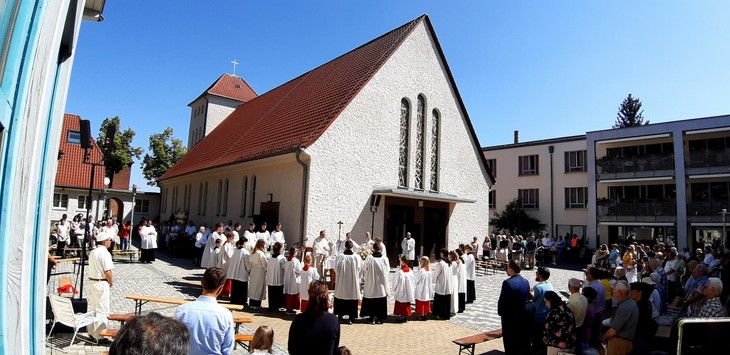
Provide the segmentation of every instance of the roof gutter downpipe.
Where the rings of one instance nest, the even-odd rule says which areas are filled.
[[[302,261],[307,250],[306,249],[304,241],[305,239],[305,221],[306,201],[308,189],[308,182],[309,168],[307,164],[300,158],[300,154],[304,152],[304,148],[300,147],[296,152],[296,159],[299,164],[303,167],[302,184],[302,189],[300,217],[300,248],[302,248]]]

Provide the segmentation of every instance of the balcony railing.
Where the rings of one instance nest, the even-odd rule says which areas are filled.
[[[709,201],[692,201],[687,204],[687,214],[691,222],[705,221],[703,222],[721,222],[721,214],[722,209],[730,210],[730,201],[715,201],[711,200]]]
[[[702,168],[730,167],[730,150],[721,151],[717,151],[705,150],[707,151],[693,152],[689,154],[689,159],[686,166],[691,169]]]
[[[599,216],[602,220],[622,220],[626,219],[639,220],[672,220],[676,218],[676,200],[662,201],[637,201],[635,202],[614,200],[610,201],[599,201],[597,208]]]
[[[673,153],[667,155],[649,155],[637,157],[604,157],[596,160],[597,173],[599,178],[631,177],[635,176],[638,177],[662,175],[672,175],[675,168]]]

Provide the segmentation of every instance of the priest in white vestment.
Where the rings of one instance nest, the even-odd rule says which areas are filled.
[[[415,256],[415,239],[412,238],[410,232],[407,232],[406,235],[401,244],[402,251],[402,255],[406,257],[408,261],[408,265],[412,268],[414,266]]]
[[[336,272],[337,276],[335,285],[334,306],[333,312],[337,315],[340,321],[349,324],[358,316],[358,302],[361,298],[360,281],[363,261],[359,255],[355,254],[352,250],[353,242],[349,241],[345,243],[346,249],[344,253],[338,256],[336,264]],[[343,316],[349,316],[345,322]]]
[[[326,237],[326,231],[322,230],[317,237],[313,243],[313,250],[315,258],[315,266],[317,270],[320,275],[324,276],[324,272],[323,268],[326,261],[329,256],[331,249],[329,240]]]
[[[387,317],[387,300],[390,290],[388,279],[388,274],[390,269],[388,259],[383,256],[381,252],[381,244],[375,244],[373,253],[367,257],[363,263],[363,269],[364,285],[362,305],[360,315],[363,317],[368,316],[370,324],[382,324]]]
[[[141,245],[141,249],[140,261],[143,263],[150,263],[155,261],[155,250],[157,247],[157,233],[154,227],[151,223],[151,220],[147,220],[144,226],[140,229]]]
[[[247,248],[247,241],[245,237],[236,240],[236,248],[229,262],[227,274],[227,278],[231,281],[230,303],[248,306],[248,283],[250,271],[250,253]]]
[[[360,246],[353,240],[352,240],[351,233],[349,232],[347,233],[346,234],[346,238],[343,240],[338,240],[337,243],[338,255],[343,253],[346,249],[345,245],[347,240],[352,241],[353,244],[353,245],[352,249],[353,253],[357,253],[360,248]]]

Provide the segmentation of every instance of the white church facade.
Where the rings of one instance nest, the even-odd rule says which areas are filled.
[[[416,239],[416,254],[429,255],[441,247],[453,248],[476,237],[482,238],[488,231],[488,201],[490,186],[495,182],[488,169],[477,138],[429,19],[424,15],[270,91],[240,105],[201,140],[172,168],[160,178],[162,217],[183,209],[196,224],[237,221],[243,224],[267,222],[271,229],[276,221],[282,223],[289,246],[307,237],[312,241],[322,229],[334,240],[351,230],[355,241],[362,241],[365,231],[383,239],[392,263],[400,251],[400,242],[407,231]]]

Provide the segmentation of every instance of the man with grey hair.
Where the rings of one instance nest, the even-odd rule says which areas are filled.
[[[615,315],[611,320],[609,328],[603,335],[601,340],[607,344],[607,355],[626,355],[630,354],[633,348],[633,341],[638,323],[639,313],[639,309],[636,303],[629,296],[630,286],[625,282],[620,280],[613,289],[613,298],[618,304]]]
[[[568,287],[570,294],[570,296],[567,302],[567,306],[570,308],[573,313],[575,320],[575,324],[576,328],[580,328],[583,324],[585,317],[586,311],[588,304],[587,298],[580,293],[582,284],[581,280],[575,278],[571,278],[568,283]]]
[[[656,285],[656,288],[661,298],[660,306],[659,308],[660,314],[666,313],[667,309],[668,298],[669,282],[665,270],[662,266],[662,263],[660,259],[655,258],[650,260],[650,266],[654,273],[655,273],[659,276],[659,280]]]
[[[700,313],[704,300],[703,289],[706,285],[708,280],[707,273],[707,264],[699,263],[693,268],[691,278],[687,281],[687,285],[685,287],[685,298],[683,305],[687,306],[687,314],[691,316],[695,316]]]
[[[708,278],[707,285],[703,288],[703,294],[706,300],[698,317],[726,317],[726,312],[721,302],[720,297],[722,293],[723,285],[722,281],[717,277]]]

